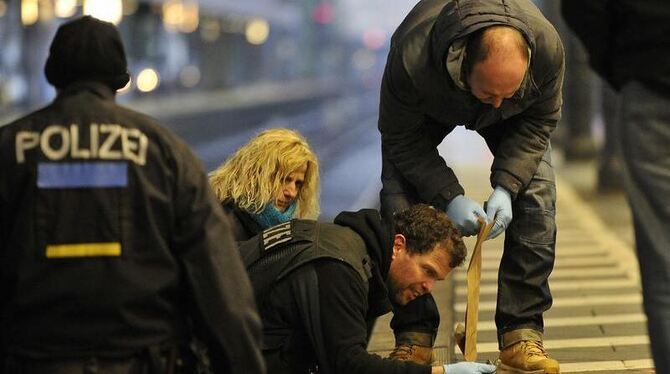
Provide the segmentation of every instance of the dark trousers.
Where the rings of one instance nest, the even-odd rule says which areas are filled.
[[[644,308],[647,318],[651,348],[657,373],[670,373],[670,288],[670,233],[667,227],[670,216],[670,146],[670,95],[662,95],[649,89],[637,82],[632,82],[623,87],[621,94],[621,148],[626,171],[625,186],[634,221],[636,248],[639,261],[643,292]]]
[[[556,235],[555,214],[556,191],[554,174],[549,149],[545,154],[529,184],[522,189],[512,203],[513,211],[513,219],[505,233],[504,250],[499,269],[497,305],[495,318],[499,337],[506,332],[522,328],[528,328],[543,332],[543,313],[550,308],[552,301],[548,280],[554,264]],[[411,302],[405,306],[396,306],[391,324],[396,338],[406,332],[432,332],[436,334],[439,323],[439,313],[432,295],[427,295]],[[409,181],[404,180],[399,172],[384,154],[384,148],[382,153],[382,190],[380,194],[382,214],[388,219],[395,212],[403,210],[413,204],[421,202],[416,191]],[[495,136],[486,139],[493,152],[495,145]],[[442,209],[447,207],[436,207]]]

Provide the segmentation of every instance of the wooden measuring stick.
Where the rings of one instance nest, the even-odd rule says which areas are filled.
[[[477,358],[476,344],[477,340],[477,327],[479,307],[480,286],[481,272],[481,247],[494,224],[487,225],[485,219],[479,218],[480,228],[467,272],[467,301],[465,321],[465,346],[464,357],[466,361],[475,361]]]

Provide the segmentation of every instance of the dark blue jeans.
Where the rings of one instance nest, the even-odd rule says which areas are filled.
[[[556,236],[555,213],[556,192],[554,175],[549,147],[531,181],[518,194],[513,203],[513,219],[505,233],[504,250],[499,269],[497,305],[495,318],[500,342],[503,333],[523,328],[528,328],[543,332],[543,313],[551,307],[552,299],[548,283],[548,278],[554,266]],[[396,306],[391,324],[397,339],[399,334],[412,331],[423,332],[432,332],[434,338],[439,324],[439,313],[432,295],[427,295],[404,306]],[[403,210],[413,204],[421,202],[413,186],[405,180],[383,154],[382,179],[383,188],[380,194],[382,214],[388,219],[395,212]]]
[[[667,228],[670,217],[670,147],[670,96],[657,93],[636,82],[631,82],[623,87],[621,94],[621,148],[626,171],[625,186],[634,219],[635,239],[643,290],[644,309],[647,316],[651,348],[657,373],[670,373],[670,288],[670,233]]]

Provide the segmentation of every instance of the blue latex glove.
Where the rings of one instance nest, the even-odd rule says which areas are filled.
[[[468,362],[465,361],[457,363],[442,366],[444,367],[445,374],[488,374],[496,372],[496,366],[492,365],[475,362]]]
[[[487,219],[489,223],[494,222],[494,224],[486,239],[493,239],[505,231],[513,217],[511,195],[506,189],[500,186],[496,186],[489,198],[486,204]]]
[[[480,224],[478,220],[479,217],[484,218],[487,216],[480,204],[462,195],[459,195],[454,198],[451,201],[447,206],[446,212],[449,217],[463,236],[471,236],[477,234],[479,229]]]

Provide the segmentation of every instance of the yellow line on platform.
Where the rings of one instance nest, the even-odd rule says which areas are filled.
[[[588,278],[604,276],[619,277],[624,277],[628,275],[624,270],[618,267],[606,267],[602,268],[591,268],[586,270],[581,268],[565,268],[555,269],[549,278],[552,285],[556,280],[574,278],[574,280]],[[490,281],[497,282],[498,272],[497,268],[492,270],[482,271],[482,282]],[[460,269],[453,273],[452,278],[458,282],[465,282],[465,272]]]
[[[544,318],[544,327],[562,327],[579,326],[602,325],[633,323],[641,323],[646,322],[646,316],[641,313],[632,313],[628,314],[602,315],[596,316],[574,317],[566,317]],[[480,321],[478,325],[478,331],[496,331],[495,321],[490,320],[485,321]]]
[[[558,298],[554,298],[552,309],[570,307],[605,305],[632,305],[636,304],[641,305],[642,301],[642,297],[640,293],[634,293],[636,294],[613,295],[564,297]],[[496,302],[494,301],[482,301],[479,306],[479,311],[494,311]],[[462,302],[458,303],[455,303],[454,308],[456,312],[464,312],[466,304]]]
[[[628,279],[602,280],[587,280],[589,281],[579,280],[551,281],[550,280],[550,287],[552,291],[567,290],[595,290],[639,287],[640,286],[639,282]],[[480,294],[492,295],[497,293],[497,282],[492,284],[480,284]],[[467,288],[464,284],[456,288],[458,294],[467,294]]]

